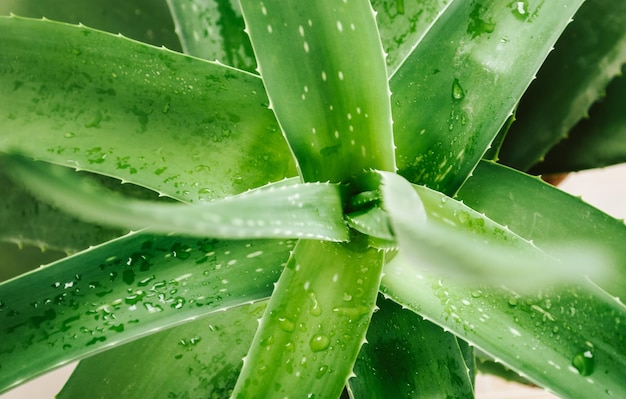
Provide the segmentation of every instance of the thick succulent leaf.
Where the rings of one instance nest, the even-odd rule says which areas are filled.
[[[364,0],[339,2],[334,0],[292,2],[287,6],[281,0],[243,0],[241,3],[248,30],[272,107],[299,165],[300,172],[305,181],[345,181],[368,168],[394,171],[395,167],[386,65],[372,9],[368,1]]]
[[[199,60],[79,26],[2,16],[0,20],[0,94],[0,130],[0,151],[15,150],[34,157],[115,177],[147,187],[169,196],[190,202],[236,193],[296,174],[291,156],[271,112],[266,107],[267,101],[260,78],[224,66]]]
[[[362,347],[354,369],[355,377],[348,382],[353,398],[357,399],[364,398],[474,398],[473,385],[456,337],[412,312],[404,309],[390,300],[378,300],[379,310],[374,313],[367,337],[367,344]]]
[[[624,397],[626,393],[626,354],[617,348],[623,348],[626,343],[626,307],[589,282],[557,288],[538,290],[535,294],[521,295],[512,290],[475,286],[470,288],[425,272],[414,266],[401,261],[399,256],[386,265],[381,290],[396,301],[463,338],[533,382],[560,396],[570,398],[587,398]]]
[[[518,290],[529,290],[555,282],[578,281],[588,274],[603,275],[610,266],[611,258],[603,252],[583,245],[567,254],[562,246],[551,256],[544,253],[531,242],[524,239],[506,227],[498,224],[463,204],[427,188],[413,187],[401,176],[389,173],[379,172],[381,176],[382,206],[386,210],[399,247],[398,257],[420,270],[424,270],[454,279],[461,284],[473,285],[481,283],[497,286],[505,282]]]
[[[53,168],[43,163],[34,163],[19,157],[10,157],[9,169],[34,192],[41,197],[46,198],[56,206],[87,220],[132,229],[146,228],[150,231],[166,234],[172,233],[202,237],[227,238],[311,238],[334,241],[348,241],[348,229],[343,220],[342,187],[336,184],[320,183],[287,184],[291,181],[272,184],[231,197],[195,205],[162,203],[125,198],[82,180],[66,168]]]
[[[543,174],[548,173],[560,173],[600,167],[626,162],[626,108],[623,97],[626,92],[626,77],[622,75],[611,82],[607,88],[605,97],[590,109],[590,118],[580,121],[569,133],[569,137],[563,140],[550,150],[543,161],[531,169],[531,173]],[[626,66],[621,71],[626,72]]]
[[[367,248],[367,239],[358,235],[348,244],[300,240],[279,280],[244,363],[243,369],[233,393],[232,398],[271,397],[286,397],[297,392],[301,397],[338,398],[349,376],[365,336],[376,301],[383,261],[383,253]]]
[[[0,241],[13,242],[19,245],[32,245],[45,249],[51,249],[69,252],[75,252],[86,248],[90,245],[104,242],[122,235],[122,231],[91,224],[83,222],[49,205],[40,202],[30,194],[22,184],[14,181],[7,176],[4,171],[0,169],[0,224]]]
[[[417,44],[425,33],[432,25],[450,3],[450,0],[409,1],[399,0],[371,0],[372,6],[376,12],[376,18],[383,47],[387,55],[386,59],[389,75],[393,74]]]
[[[609,263],[608,278],[593,280],[601,287],[616,297],[626,298],[626,253],[623,246],[626,241],[626,227],[622,221],[615,219],[575,197],[563,192],[539,179],[491,162],[481,162],[457,195],[468,205],[508,228],[526,239],[531,240],[546,253],[557,255],[567,249],[576,255],[579,246],[583,245],[592,246],[605,252],[615,261]],[[563,243],[570,243],[565,249]]]
[[[148,336],[81,361],[57,398],[61,399],[80,398],[156,398],[160,397],[205,398],[227,398],[234,385],[244,357],[251,342],[267,302],[261,302],[229,309],[224,312],[217,312],[206,317]],[[105,380],[107,384],[93,382]]]
[[[573,22],[567,28],[537,75],[537,79],[532,84],[522,98],[517,114],[517,121],[513,124],[501,150],[500,157],[501,162],[521,170],[528,170],[532,165],[541,160],[550,148],[568,135],[570,130],[577,122],[586,117],[590,106],[603,95],[607,85],[612,78],[620,73],[620,68],[626,61],[626,2],[609,0],[586,0],[576,15]],[[623,90],[619,92],[620,116],[624,119]],[[612,140],[606,140],[597,134],[594,141],[609,143],[607,147],[613,146]]]
[[[180,50],[180,44],[174,30],[174,24],[165,0],[112,0],[104,1],[82,0],[3,0],[0,4],[0,15],[8,15],[12,13],[19,16],[35,18],[44,18],[75,24],[81,23],[89,27],[113,33],[119,33],[139,41],[176,50]]]
[[[454,193],[471,172],[511,113],[516,104],[582,0],[551,1],[535,0],[519,2],[491,1],[473,2],[458,0],[451,3],[391,79],[392,100],[395,138],[399,172],[413,183],[422,184],[449,194]]]
[[[215,311],[268,297],[289,255],[293,243],[271,240],[241,241],[220,241],[208,239],[192,239],[173,236],[161,237],[142,234],[132,234],[59,261],[53,264],[12,280],[0,283],[0,392],[48,370],[168,327],[188,321]]]
[[[239,3],[231,0],[167,0],[176,26],[176,31],[180,39],[183,50],[186,54],[209,60],[218,60],[227,65],[254,73],[256,67],[256,62],[248,36],[244,32],[244,23]]]

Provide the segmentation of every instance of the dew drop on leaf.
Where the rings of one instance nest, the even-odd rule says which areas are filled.
[[[460,84],[459,80],[455,78],[453,82],[452,89],[452,98],[455,100],[462,100],[465,96],[464,90]]]
[[[316,335],[311,339],[310,343],[310,347],[313,352],[319,352],[324,350],[327,349],[330,343],[330,339],[327,336],[323,335]]]
[[[290,320],[287,318],[280,317],[278,320],[280,328],[284,331],[287,332],[293,332],[295,328],[295,324]]]
[[[592,374],[594,370],[594,357],[591,351],[587,350],[588,351],[578,353],[573,357],[572,362],[572,366],[578,371],[580,375],[584,376],[588,376]]]

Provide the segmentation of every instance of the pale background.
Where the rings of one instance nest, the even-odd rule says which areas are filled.
[[[607,213],[619,219],[626,219],[626,163],[614,167],[571,174],[560,186],[563,190],[582,197],[587,202],[603,210]],[[477,399],[548,399],[557,397],[540,389],[528,387],[513,383],[508,383],[495,378],[479,375],[477,379]],[[75,366],[71,364],[41,377],[4,394],[0,395],[0,399],[52,399],[61,388]]]

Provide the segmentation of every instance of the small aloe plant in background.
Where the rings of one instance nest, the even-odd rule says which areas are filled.
[[[626,309],[622,300],[626,287],[626,225],[529,174],[559,173],[626,162],[625,79],[620,75],[626,58],[626,3],[609,0],[464,1],[338,0],[303,1],[255,0],[81,1],[17,1],[0,4],[0,63],[1,238],[6,241],[64,251],[69,255],[45,266],[0,283],[0,392],[71,361],[81,361],[58,397],[164,397],[305,398],[474,397],[475,374],[480,370],[513,376],[568,398],[626,397]]]

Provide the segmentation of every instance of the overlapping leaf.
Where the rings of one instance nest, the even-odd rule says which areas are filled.
[[[248,36],[244,33],[244,22],[238,2],[227,0],[166,0],[169,6],[176,25],[176,29],[185,53],[191,55],[209,60],[217,60],[227,65],[251,72],[255,72],[256,62]]]
[[[87,220],[135,229],[146,228],[151,231],[166,234],[174,233],[203,237],[226,238],[311,238],[334,241],[348,241],[348,230],[343,221],[342,187],[336,184],[322,183],[295,184],[291,181],[279,182],[232,197],[197,205],[167,204],[151,201],[126,199],[81,180],[65,168],[52,168],[13,156],[9,165],[14,173],[33,191],[41,197],[49,199],[55,205]]]
[[[626,316],[626,308],[590,283],[553,289],[544,289],[533,295],[521,295],[513,290],[475,286],[465,287],[402,262],[398,258],[386,266],[382,284],[383,293],[475,345],[496,359],[537,384],[561,396],[571,398],[599,398],[625,396],[626,392],[623,382],[626,377],[626,355],[615,348],[622,348],[626,340],[626,325],[622,322]]]
[[[589,112],[589,119],[581,120],[569,133],[569,137],[561,141],[547,153],[545,159],[530,170],[532,174],[561,173],[603,167],[626,162],[626,108],[623,97],[626,92],[626,77],[623,75],[614,79],[607,87],[606,96],[592,107]],[[622,72],[626,72],[626,67],[622,67]]]
[[[202,61],[79,26],[2,16],[0,20],[0,92],[12,94],[0,97],[0,126],[3,132],[0,138],[0,151],[15,150],[37,158],[112,176],[150,188],[165,195],[190,202],[220,197],[295,175],[291,156],[271,112],[266,108],[268,102],[260,78],[221,65]]]
[[[0,284],[0,391],[20,383],[41,373],[66,363],[160,330],[223,309],[268,297],[294,243],[271,240],[229,241],[184,238],[173,236],[161,237],[142,234],[133,234],[91,249],[20,277]]]
[[[127,37],[157,46],[163,46],[178,51],[181,47],[174,31],[174,25],[165,0],[134,0],[130,2],[126,0],[111,0],[106,2],[86,0],[4,0],[0,4],[0,15],[6,15],[13,14],[24,17],[43,18],[75,24],[81,23],[92,28],[98,29],[113,33],[120,33]]]
[[[575,124],[587,116],[590,106],[602,96],[608,83],[620,72],[620,68],[626,61],[626,3],[609,0],[586,0],[555,46],[555,50],[541,67],[536,79],[522,98],[517,114],[517,121],[513,124],[501,150],[500,158],[502,162],[521,170],[527,170],[541,160],[551,147],[566,137]],[[623,89],[618,93],[619,114],[624,115]],[[597,133],[593,142],[612,143]]]
[[[593,280],[615,297],[626,298],[626,281],[625,277],[626,263],[626,254],[623,249],[626,238],[626,227],[622,221],[617,220],[576,198],[540,180],[500,165],[488,162],[481,162],[472,176],[460,190],[458,196],[468,205],[528,240],[532,240],[538,247],[550,254],[568,256],[563,250],[569,250],[571,254],[577,254],[580,247],[596,248],[605,253],[611,260],[608,278]],[[595,268],[594,264],[590,262],[590,267]],[[565,272],[564,277],[572,275]]]
[[[367,344],[361,349],[354,371],[356,376],[348,382],[353,398],[412,398],[435,397],[474,398],[473,384],[456,337],[427,321],[420,316],[388,300],[378,300],[380,310],[374,313],[367,337]]]
[[[248,354],[233,394],[235,398],[286,396],[298,392],[304,397],[338,397],[352,371],[352,367],[363,342],[375,304],[383,261],[383,254],[368,248],[364,236],[347,244],[300,240],[297,245],[274,291]]]
[[[266,305],[266,300],[253,304],[232,308],[225,312],[217,312],[200,319],[156,333],[81,361],[62,391],[57,395],[60,399],[81,397],[100,398],[160,397],[166,395],[173,397],[198,397],[227,398],[234,385],[244,357],[258,325],[257,319],[261,317]],[[96,384],[92,383],[106,378],[107,384]]]
[[[484,1],[456,1],[451,3],[391,79],[394,128],[399,172],[413,183],[422,184],[452,195],[467,177],[485,152],[513,109],[566,25],[582,2],[578,0],[555,2],[533,0],[524,2]]]
[[[44,249],[54,249],[69,252],[74,252],[117,237],[124,233],[118,229],[109,229],[83,222],[68,214],[61,212],[47,204],[43,204],[36,199],[27,191],[23,185],[15,182],[6,175],[4,171],[0,171],[0,209],[11,210],[0,213],[0,240],[19,244],[34,245]]]
[[[305,181],[345,181],[369,168],[394,171],[395,167],[387,75],[383,52],[371,7],[368,1],[337,2],[329,0],[313,2],[296,2],[287,7],[280,1],[259,1],[246,0],[241,3],[248,30],[272,107],[299,165],[300,172]]]

